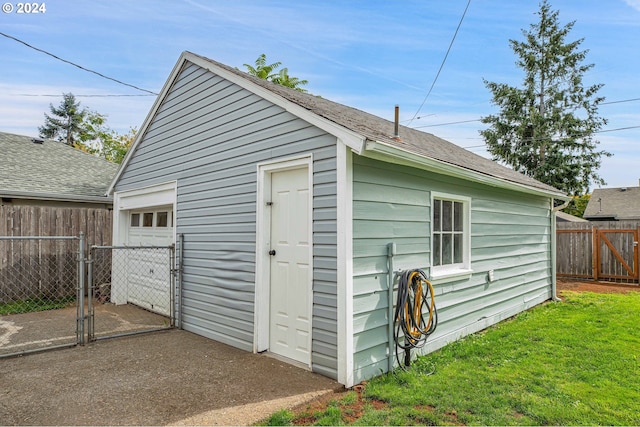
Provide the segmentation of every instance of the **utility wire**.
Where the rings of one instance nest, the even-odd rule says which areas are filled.
[[[435,77],[427,94],[423,100],[420,106],[408,124],[409,125],[417,116],[426,102],[429,96],[432,91],[439,76],[450,52],[459,30],[465,17],[470,4],[471,0],[468,0],[467,4],[457,27],[441,64]]]
[[[594,134],[611,132],[628,130],[635,129],[639,129],[640,125],[635,126],[621,127],[620,128],[606,129],[595,131],[593,132]],[[521,141],[532,142],[548,139],[550,138],[541,137],[539,138],[527,138]],[[480,145],[476,145],[461,147],[466,149],[473,148],[478,148],[483,147],[487,144]],[[566,137],[573,137],[580,138],[580,135],[569,135]]]
[[[4,33],[0,31],[0,35],[13,40],[26,46],[32,49],[45,54],[65,63],[69,64],[78,68],[85,71],[95,74],[103,78],[113,81],[122,85],[126,86],[154,95],[158,95],[157,93],[138,87],[134,85],[123,82],[114,78],[109,77],[105,75],[90,69],[84,67],[67,60],[61,58],[51,53],[39,48],[33,46],[19,39]]]
[[[79,94],[81,95],[74,94],[74,97],[78,98],[83,97],[142,97],[157,96],[154,94]],[[52,95],[54,94],[11,94],[10,96],[38,97],[60,97],[60,94]]]

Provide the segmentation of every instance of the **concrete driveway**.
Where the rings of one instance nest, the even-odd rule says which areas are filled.
[[[287,364],[268,356],[251,354],[182,330],[169,330],[154,333],[100,341],[80,347],[52,351],[15,358],[0,359],[0,425],[245,425],[253,423],[279,409],[298,405],[322,395],[342,389],[341,385],[327,378]]]

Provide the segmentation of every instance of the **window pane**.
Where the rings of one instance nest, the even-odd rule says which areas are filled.
[[[442,265],[447,265],[453,263],[453,259],[452,236],[451,234],[442,234]]]
[[[138,213],[132,213],[131,216],[131,226],[134,227],[139,227],[140,225],[140,214]]]
[[[453,202],[449,201],[444,201],[443,199],[442,204],[442,231],[452,231],[452,219],[453,211],[452,213],[453,206]]]
[[[441,235],[439,234],[434,234],[433,237],[433,266],[437,266],[441,265]]]
[[[454,205],[454,231],[464,231],[463,228],[463,218],[464,214],[463,207],[463,203],[461,202],[455,202]]]
[[[143,216],[143,227],[152,227],[153,225],[153,213],[144,213]]]
[[[442,201],[440,200],[434,199],[433,214],[433,230],[434,232],[441,231],[441,205]]]
[[[463,234],[455,234],[454,237],[454,249],[453,262],[456,263],[462,263],[463,261]]]
[[[168,227],[168,212],[158,212],[157,215],[157,220],[156,226],[159,227]]]

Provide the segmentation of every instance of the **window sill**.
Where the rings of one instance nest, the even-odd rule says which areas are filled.
[[[470,278],[473,272],[471,269],[465,269],[461,268],[453,269],[444,269],[439,271],[435,271],[432,267],[431,272],[431,280],[436,284],[466,279]]]

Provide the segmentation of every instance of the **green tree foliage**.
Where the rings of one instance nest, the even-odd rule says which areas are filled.
[[[50,108],[51,116],[45,113],[45,122],[43,126],[39,127],[39,132],[41,137],[57,140],[73,147],[82,149],[85,148],[85,142],[94,139],[93,129],[104,122],[104,118],[97,113],[93,113],[85,108],[81,108],[80,102],[76,100],[75,96],[71,93],[63,94],[63,99],[59,106],[55,107],[50,103]]]
[[[539,22],[531,25],[528,31],[522,30],[525,41],[509,40],[510,46],[519,59],[515,62],[525,73],[521,88],[506,84],[485,81],[485,85],[492,92],[492,103],[500,108],[500,113],[482,118],[482,122],[491,126],[481,133],[494,160],[502,162],[525,174],[573,195],[587,193],[591,183],[606,184],[598,174],[602,156],[611,156],[609,152],[596,150],[599,142],[593,137],[608,121],[598,115],[598,106],[605,98],[595,96],[603,84],[585,85],[583,75],[595,65],[583,65],[588,50],[578,50],[584,39],[568,42],[564,41],[574,25],[575,21],[561,27],[558,21],[558,11],[552,11],[547,1],[543,0],[538,11]]]
[[[135,139],[137,132],[137,128],[130,128],[129,132],[125,134],[119,134],[112,131],[111,133],[101,140],[102,144],[100,156],[114,163],[121,164],[129,149],[132,145]]]
[[[63,99],[58,107],[50,106],[51,116],[45,113],[45,124],[39,128],[40,136],[56,140],[81,150],[115,163],[121,163],[128,149],[133,143],[137,130],[132,127],[128,134],[121,135],[108,127],[106,116],[82,106],[72,93],[63,94]]]
[[[259,78],[270,81],[283,86],[289,87],[301,92],[307,92],[306,90],[300,87],[308,84],[308,80],[302,80],[298,78],[290,76],[287,68],[283,68],[278,72],[275,71],[282,65],[281,62],[275,62],[267,65],[266,54],[262,53],[256,60],[254,65],[244,64],[243,65],[247,70],[248,73]]]
[[[569,214],[582,218],[587,205],[591,197],[590,193],[585,195],[573,196],[569,204],[563,211]]]

